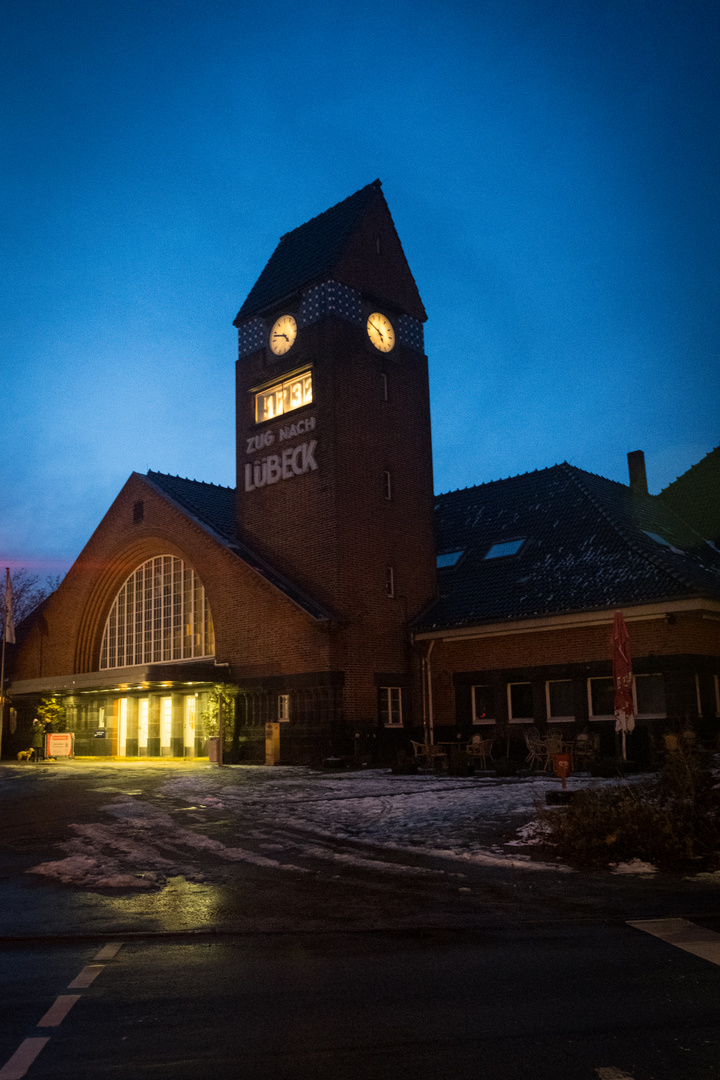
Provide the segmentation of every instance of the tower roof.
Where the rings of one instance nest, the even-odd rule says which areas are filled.
[[[238,313],[234,325],[251,316],[260,314],[295,296],[298,292],[316,282],[330,278],[360,290],[373,292],[377,297],[398,305],[417,319],[425,322],[426,314],[381,190],[381,180],[375,181],[283,236]],[[381,235],[383,251],[389,257],[378,263],[375,244]]]

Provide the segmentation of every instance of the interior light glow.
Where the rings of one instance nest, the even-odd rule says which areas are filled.
[[[255,394],[255,419],[257,423],[272,419],[301,407],[312,402],[312,374],[308,370],[300,374],[277,383]]]

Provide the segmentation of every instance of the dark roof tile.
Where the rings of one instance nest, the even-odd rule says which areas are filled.
[[[439,600],[422,616],[417,629],[447,628],[586,610],[603,609],[701,594],[720,598],[720,554],[655,496],[636,494],[630,488],[566,464],[436,497],[436,551],[465,551],[455,568],[439,571]],[[483,558],[494,543],[526,537],[517,554],[498,559]],[[647,535],[654,532],[668,542],[663,545]]]
[[[301,288],[330,274],[364,213],[376,197],[381,188],[381,182],[376,180],[339,203],[283,236],[241,308],[234,323],[256,314],[298,292]]]

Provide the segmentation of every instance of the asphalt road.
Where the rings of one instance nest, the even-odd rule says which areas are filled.
[[[188,802],[167,803],[167,769],[107,766],[69,770],[61,776],[5,769],[0,777],[0,983],[4,1001],[0,1049],[0,1079],[138,1076],[194,1080],[391,1079],[576,1080],[720,1080],[720,909],[717,883],[670,877],[649,879],[470,866],[462,879],[436,858],[398,856],[398,873],[342,862],[333,866],[306,847],[302,872],[261,860],[269,847],[267,826],[259,843],[255,821],[220,814],[196,820],[194,836],[239,841],[258,861],[218,866],[212,845],[200,848],[191,868],[205,867],[203,882],[176,876],[148,891],[69,886],[24,872],[41,861],[56,858],[72,827],[106,823],[108,801],[124,791],[186,817]],[[699,957],[627,922],[679,918],[696,934],[708,933]]]
[[[720,969],[635,929],[620,924],[558,925],[516,931],[258,935],[209,941],[137,940],[124,944],[84,991],[68,986],[98,957],[98,946],[36,946],[4,949],[0,965],[6,1007],[1,1044],[3,1061],[40,1038],[48,1039],[26,1075],[39,1078],[156,1077],[181,1080],[247,1078],[251,1080],[398,1080],[462,1080],[480,1077],[490,1080],[592,1080],[630,1076],[637,1080],[710,1080],[720,1075],[718,1056]],[[60,1024],[48,1025],[48,1011],[67,994],[79,997]]]

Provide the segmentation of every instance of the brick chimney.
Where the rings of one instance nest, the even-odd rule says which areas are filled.
[[[644,494],[648,494],[648,489],[644,453],[641,449],[627,454],[629,477],[629,485],[632,490],[638,493]]]

